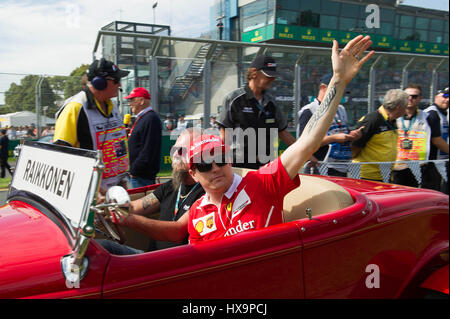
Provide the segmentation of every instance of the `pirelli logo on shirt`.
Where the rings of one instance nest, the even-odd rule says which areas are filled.
[[[216,224],[215,221],[215,216],[214,212],[199,218],[195,219],[192,220],[195,230],[202,236],[203,236],[216,230],[217,230]]]

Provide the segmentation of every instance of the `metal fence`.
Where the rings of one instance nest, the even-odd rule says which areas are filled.
[[[122,98],[137,86],[145,87],[151,91],[153,108],[158,111],[163,121],[169,114],[175,118],[182,113],[196,119],[203,117],[206,126],[210,115],[218,113],[224,98],[229,92],[244,84],[246,70],[255,56],[262,53],[271,55],[276,59],[280,76],[273,84],[269,91],[288,118],[290,130],[295,131],[297,120],[297,113],[301,107],[314,99],[319,89],[319,80],[322,75],[331,71],[330,48],[223,41],[198,38],[184,38],[129,32],[100,30],[93,48],[93,57],[104,57],[114,61],[121,67],[131,71],[129,77],[124,79],[122,83],[123,90],[119,95],[118,100],[123,114],[130,112],[129,106]],[[392,88],[404,88],[406,84],[412,82],[420,84],[423,89],[422,107],[432,104],[435,91],[449,82],[448,68],[448,56],[439,56],[382,52],[377,52],[348,86],[342,104],[346,107],[350,126],[354,125],[359,118],[379,106],[386,91]],[[41,129],[46,124],[45,116],[51,118],[66,98],[78,91],[83,85],[83,77],[0,73],[0,114],[27,110],[37,114],[33,124]],[[0,119],[0,125],[4,127],[6,123]]]
[[[148,88],[152,96],[152,107],[159,113],[162,120],[171,115],[175,118],[182,113],[192,119],[204,118],[203,126],[207,126],[210,114],[217,114],[226,95],[246,82],[245,73],[254,57],[259,54],[268,54],[276,59],[280,76],[272,85],[270,92],[289,120],[289,129],[295,133],[297,113],[302,106],[310,102],[318,94],[320,77],[331,70],[331,48],[325,48],[212,40],[199,38],[184,38],[138,33],[100,30],[93,48],[93,58],[104,57],[113,61],[121,67],[130,70],[129,76],[122,81],[122,92],[119,92],[118,101],[123,114],[131,112],[127,103],[123,98],[135,87],[140,86]],[[346,108],[350,126],[354,125],[359,118],[380,106],[385,92],[392,88],[404,88],[406,84],[412,82],[420,84],[423,89],[422,108],[432,103],[435,91],[449,82],[449,69],[448,56],[437,56],[400,53],[376,52],[375,56],[366,64],[347,88],[342,103]],[[5,127],[7,122],[1,120],[5,113],[27,110],[36,113],[33,122],[39,135],[47,123],[46,117],[51,118],[66,98],[78,92],[84,84],[82,77],[0,73],[0,126]],[[161,167],[170,169],[169,150],[173,143],[169,132],[165,132]]]
[[[225,95],[245,83],[245,72],[256,55],[264,53],[273,56],[276,60],[280,76],[273,84],[269,91],[288,118],[291,130],[295,128],[297,120],[297,113],[302,106],[310,102],[318,94],[320,76],[331,71],[331,48],[222,41],[198,38],[193,39],[126,32],[100,30],[93,51],[93,57],[102,56],[112,60],[121,67],[131,71],[128,79],[123,81],[123,94],[128,94],[136,85],[148,88],[152,95],[152,105],[163,117],[168,114],[198,115],[208,119],[210,114],[218,113]],[[448,56],[423,55],[402,53],[378,52],[362,69],[348,87],[342,101],[347,110],[350,126],[354,125],[359,118],[379,106],[386,91],[392,88],[403,88],[409,83],[419,83],[423,89],[422,108],[432,103],[436,90],[449,83]],[[122,104],[123,112],[128,112],[128,105]],[[100,44],[104,45],[100,51]]]

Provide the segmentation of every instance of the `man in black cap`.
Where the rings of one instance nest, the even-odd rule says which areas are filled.
[[[347,177],[347,162],[351,162],[352,156],[350,142],[357,140],[362,136],[362,127],[357,130],[350,131],[347,122],[347,114],[345,108],[340,104],[326,136],[323,139],[320,147],[310,159],[312,167],[316,165],[318,161],[326,161],[331,163],[328,166],[328,175]],[[331,72],[321,77],[318,95],[313,102],[304,106],[298,113],[297,137],[300,137],[303,131],[312,115],[318,108],[324,97],[332,76]],[[318,170],[315,168],[314,173],[318,174]]]
[[[120,85],[120,79],[128,75],[129,71],[121,70],[112,62],[103,58],[94,62],[89,66],[87,74],[88,84],[82,91],[66,100],[64,104],[57,113],[54,140],[56,144],[92,150],[101,150],[103,154],[103,161],[105,165],[101,187],[102,191],[114,185],[121,183],[125,177],[129,164],[126,131],[122,121],[122,117],[117,106],[110,98],[116,97]]]
[[[288,146],[295,142],[295,138],[287,131],[288,123],[286,117],[275,103],[274,99],[270,96],[266,92],[278,75],[276,71],[276,62],[271,56],[259,55],[252,62],[246,74],[247,84],[243,87],[233,91],[225,97],[220,113],[216,122],[219,126],[222,139],[231,146],[233,157],[233,166],[256,169],[274,159],[278,154],[276,145],[278,136]]]

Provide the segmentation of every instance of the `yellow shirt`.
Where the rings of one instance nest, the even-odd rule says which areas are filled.
[[[397,139],[398,135],[396,125],[397,124],[388,122],[388,116],[383,106],[382,106],[376,111],[368,114],[359,120],[357,125],[358,127],[365,126],[363,130],[363,136],[359,140],[354,142],[353,145],[362,148],[360,152],[353,160],[353,162],[388,162],[396,160],[397,150]],[[362,178],[382,181],[383,179],[379,169],[379,166],[374,164],[366,164],[361,166],[361,172],[360,177]]]
[[[79,139],[80,135],[86,136],[84,135],[90,136],[89,126],[87,121],[80,120],[80,112],[81,112],[83,103],[86,102],[86,93],[81,92],[71,98],[60,113],[55,124],[54,141],[63,141],[70,144],[73,147],[81,147]],[[110,100],[106,100],[107,108],[107,112],[106,114],[97,99],[93,98],[95,102],[97,109],[106,117],[110,116],[114,106],[113,102]]]

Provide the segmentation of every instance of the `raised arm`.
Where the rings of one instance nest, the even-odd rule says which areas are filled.
[[[341,52],[339,52],[337,41],[333,41],[332,54],[331,56],[333,69],[333,76],[328,87],[324,98],[316,112],[312,116],[299,139],[287,149],[281,156],[281,161],[287,172],[290,177],[293,179],[304,164],[319,147],[336,113],[340,101],[344,93],[345,88],[366,61],[373,55],[373,51],[370,52],[360,60],[360,56],[369,48],[372,43],[369,36],[364,37],[361,35],[356,37],[347,44]]]

